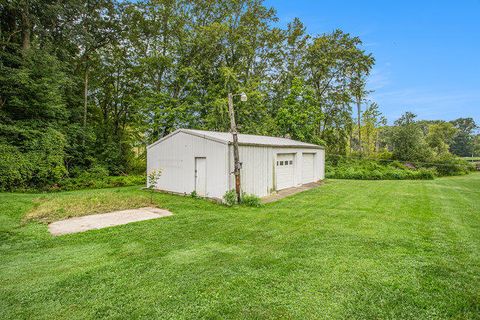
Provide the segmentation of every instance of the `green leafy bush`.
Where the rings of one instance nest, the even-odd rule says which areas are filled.
[[[433,166],[437,171],[440,176],[451,176],[468,174],[470,171],[474,171],[474,166],[463,159],[454,156],[449,154],[447,154],[442,156],[435,160]]]
[[[94,165],[94,166],[85,172],[81,174],[86,176],[98,178],[103,178],[109,176],[109,170],[103,166],[99,165]]]
[[[403,170],[408,169],[403,163],[397,160],[390,162],[389,165],[393,168],[401,169]]]
[[[259,207],[262,205],[261,202],[260,198],[257,196],[252,194],[248,194],[244,193],[241,198],[241,204],[246,206],[253,207]]]
[[[344,158],[336,160],[336,165],[331,165],[327,164],[326,169],[326,178],[346,179],[367,180],[427,180],[434,179],[438,174],[435,168],[430,168],[408,169],[405,165],[398,161],[388,162],[388,164],[382,164],[377,162],[377,161],[365,159],[351,159]]]
[[[241,198],[241,203],[239,204],[252,207],[260,207],[261,205],[261,201],[259,197],[255,195],[251,194],[248,194],[243,192]],[[238,204],[237,199],[237,195],[235,190],[229,190],[224,194],[223,199],[223,203],[228,206],[232,206],[236,204]]]
[[[429,180],[434,179],[436,175],[436,171],[433,169],[429,169],[423,168],[415,170],[411,170],[407,169],[403,170],[391,168],[386,167],[385,169],[381,170],[375,170],[371,171],[366,169],[358,168],[338,168],[330,170],[326,173],[326,178],[344,179],[367,180]]]
[[[56,183],[68,174],[64,164],[64,152],[65,140],[63,135],[59,132],[52,128],[48,128],[42,132],[38,132],[20,147],[15,146],[4,143],[0,143],[0,190],[9,190],[35,188],[42,188]]]
[[[236,190],[229,190],[224,194],[223,199],[224,204],[228,206],[232,206],[236,204],[237,202],[237,195],[235,191]]]
[[[27,183],[31,179],[33,170],[25,155],[20,152],[16,147],[4,144],[0,144],[0,190],[12,190],[21,187],[25,187]]]
[[[140,185],[144,185],[146,182],[146,177],[141,175],[120,176],[116,176],[94,177],[90,175],[85,174],[80,176],[76,178],[69,178],[63,179],[54,185],[43,188],[43,190],[48,191],[66,191],[84,189],[96,189],[103,188],[118,187]]]
[[[413,172],[416,172],[416,177],[417,179],[430,180],[434,179],[438,174],[437,170],[434,168],[420,168]]]

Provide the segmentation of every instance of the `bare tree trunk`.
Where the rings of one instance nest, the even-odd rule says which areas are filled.
[[[88,79],[89,81],[88,72],[88,67],[86,67],[84,75],[84,103],[83,126],[84,131],[83,138],[83,145],[85,145],[86,126],[87,124],[87,115],[88,95]]]
[[[21,14],[22,34],[22,49],[25,51],[29,49],[30,49],[31,41],[31,29],[32,27],[29,15],[29,11],[28,4],[26,4],[24,10],[23,9]]]
[[[353,143],[353,130],[350,130],[349,139],[350,139],[349,148],[349,153],[351,156],[353,149],[352,151]]]
[[[358,137],[359,149],[361,153],[362,151],[362,147],[361,128],[361,99],[359,94],[357,97],[357,113],[358,131]]]

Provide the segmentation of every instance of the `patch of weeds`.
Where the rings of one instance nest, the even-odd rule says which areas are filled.
[[[31,209],[24,217],[24,221],[34,220],[47,223],[72,217],[81,216],[98,213],[103,213],[112,211],[137,208],[151,206],[151,200],[145,195],[125,196],[125,193],[119,193],[112,190],[105,189],[101,190],[82,191],[81,193],[68,193],[54,194],[40,197],[34,200],[35,205]]]
[[[230,190],[226,192],[223,197],[224,204],[227,206],[232,206],[236,204],[237,204],[237,196],[235,190]]]
[[[241,204],[246,206],[253,207],[260,207],[262,204],[260,198],[257,196],[252,194],[248,194],[244,193],[241,198]]]
[[[261,201],[259,197],[253,194],[242,193],[241,200],[241,205],[252,207],[259,207],[262,205]],[[236,191],[234,190],[230,190],[225,193],[223,197],[223,201],[225,205],[230,207],[236,204],[238,204]]]

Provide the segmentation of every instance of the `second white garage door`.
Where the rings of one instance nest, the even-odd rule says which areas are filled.
[[[302,168],[302,182],[303,184],[307,183],[314,182],[314,154],[312,153],[303,153]]]
[[[288,188],[294,186],[294,154],[277,154],[276,171],[276,184],[277,190]]]

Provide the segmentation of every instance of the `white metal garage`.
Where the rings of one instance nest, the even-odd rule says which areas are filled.
[[[179,129],[147,147],[147,172],[157,169],[162,169],[162,174],[156,185],[157,189],[185,194],[195,191],[199,195],[207,197],[221,199],[228,190],[234,189],[232,136],[230,133],[184,129]],[[239,134],[239,152],[242,165],[241,174],[241,187],[244,192],[262,197],[282,189],[299,186],[305,183],[324,179],[324,149],[320,146],[284,138]]]

